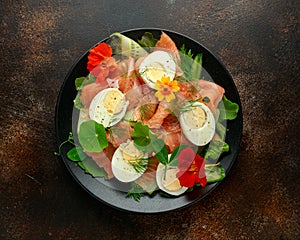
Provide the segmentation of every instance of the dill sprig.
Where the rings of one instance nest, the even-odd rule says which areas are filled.
[[[143,158],[141,159],[137,159],[127,160],[129,164],[131,164],[133,168],[134,168],[137,173],[141,173],[144,172],[148,165],[148,158],[143,159]]]
[[[149,120],[150,117],[153,112],[153,104],[149,103],[147,104],[145,104],[141,106],[139,110],[140,110],[141,118],[142,121]]]

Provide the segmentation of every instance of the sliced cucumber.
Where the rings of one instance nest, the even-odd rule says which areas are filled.
[[[107,41],[107,45],[108,43],[111,47],[113,51],[113,54],[120,54],[125,55],[129,57],[134,57],[132,58],[136,59],[147,54],[147,51],[136,42],[133,40],[125,36],[120,33],[116,32],[117,33],[113,33]]]
[[[225,169],[221,166],[205,166],[205,171],[207,182],[210,183],[217,182],[223,180],[225,177]]]

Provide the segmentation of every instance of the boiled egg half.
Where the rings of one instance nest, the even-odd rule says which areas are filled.
[[[169,77],[171,82],[174,79],[176,71],[176,64],[171,55],[164,51],[158,50],[149,54],[141,63],[139,67],[139,73],[142,78],[147,85],[151,88],[154,88],[155,84],[157,80],[161,80],[162,77]]]
[[[178,169],[176,166],[166,166],[160,163],[158,164],[156,175],[156,181],[159,188],[160,189],[165,192],[171,195],[177,196],[182,194],[189,188],[181,186],[179,180],[176,176]]]
[[[90,119],[94,120],[102,125],[106,128],[114,125],[118,123],[124,116],[129,102],[125,100],[124,94],[119,90],[115,88],[108,88],[99,92],[93,99],[90,105],[89,109],[89,113]]]
[[[134,181],[140,177],[145,171],[147,167],[147,155],[146,155],[135,147],[134,143],[131,139],[126,142],[121,144],[116,150],[112,158],[112,171],[114,175],[119,181],[124,182],[130,182]]]
[[[211,141],[215,133],[215,120],[213,115],[211,111],[204,103],[200,102],[195,102],[192,104],[188,104],[184,106],[181,112],[179,117],[180,123],[183,133],[188,140],[194,144],[198,146],[203,146]]]

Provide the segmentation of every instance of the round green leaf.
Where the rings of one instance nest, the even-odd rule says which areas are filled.
[[[106,133],[105,129],[102,124],[100,124],[93,120],[88,120],[90,121],[83,122],[80,126],[78,137],[80,143],[83,149],[89,152],[101,152],[104,148],[108,146],[108,142],[106,137]]]

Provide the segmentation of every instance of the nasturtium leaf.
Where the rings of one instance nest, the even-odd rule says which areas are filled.
[[[87,173],[93,176],[94,177],[105,177],[103,178],[107,179],[107,174],[104,169],[99,167],[95,162],[94,160],[88,157],[81,161],[79,166]]]
[[[68,151],[67,156],[70,160],[77,162],[82,160],[86,158],[86,154],[83,152],[81,147],[73,147],[72,149]]]
[[[100,124],[93,120],[89,120],[82,123],[80,126],[78,137],[79,141],[83,149],[89,152],[101,152],[104,148],[108,146],[108,142],[106,137],[106,133],[105,129],[102,124]]]
[[[151,142],[150,133],[149,127],[146,125],[141,124],[143,123],[137,122],[134,126],[134,130],[131,135],[134,139],[134,142],[136,146],[144,147],[147,146]]]

